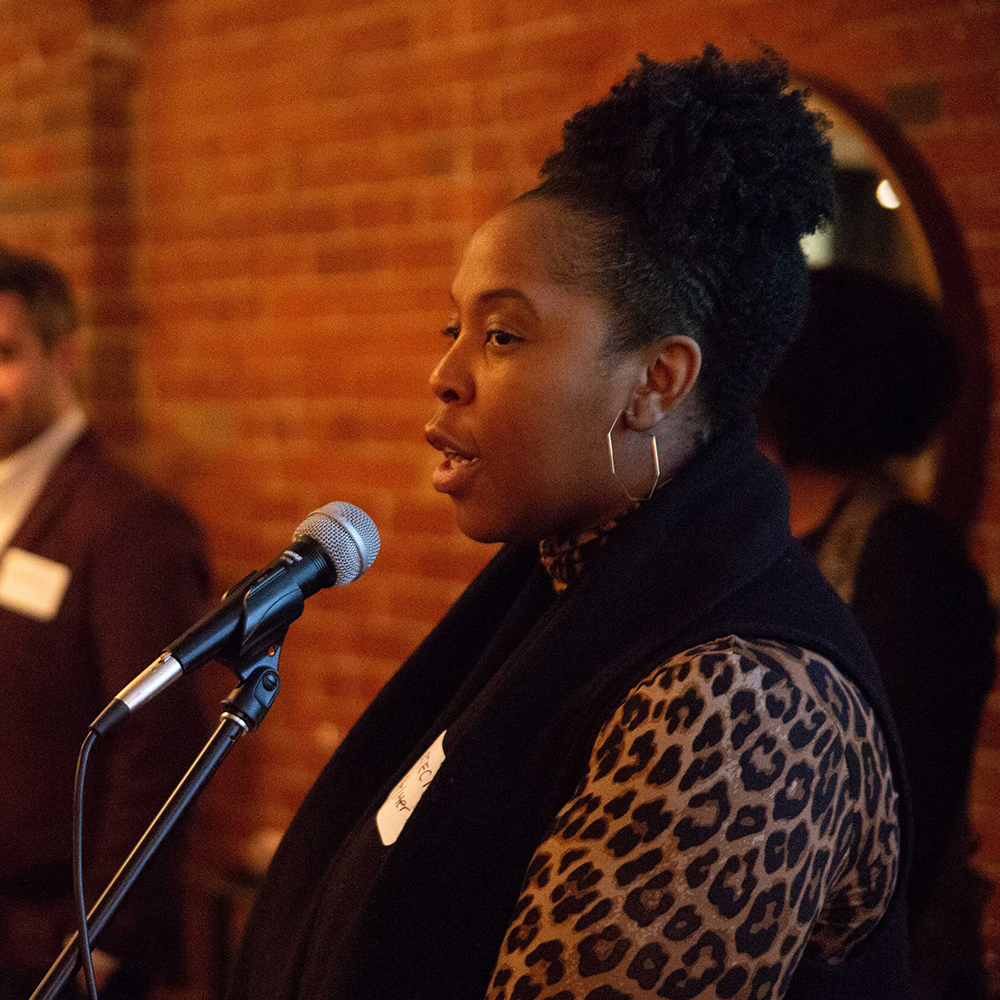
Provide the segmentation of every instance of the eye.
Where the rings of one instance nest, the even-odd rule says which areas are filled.
[[[443,337],[450,340],[455,340],[458,338],[460,331],[460,327],[456,324],[450,324],[441,331]]]
[[[491,342],[499,347],[504,347],[509,346],[521,341],[521,338],[505,330],[499,329],[489,329],[487,332],[487,342]]]

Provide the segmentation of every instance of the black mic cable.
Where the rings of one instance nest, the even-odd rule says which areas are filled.
[[[84,974],[85,986],[89,1000],[98,1000],[98,996],[89,937],[83,881],[82,844],[83,824],[83,794],[87,762],[91,748],[99,736],[95,731],[89,729],[80,748],[74,783],[72,865],[74,899],[78,932],[78,951]]]

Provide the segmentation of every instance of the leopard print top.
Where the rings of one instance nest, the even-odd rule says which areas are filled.
[[[728,636],[675,656],[636,685],[598,735],[586,775],[534,855],[488,991],[488,1000],[628,1000],[632,998],[781,998],[803,953],[837,964],[875,927],[894,893],[900,849],[898,803],[883,735],[864,697],[831,663],[812,652],[783,644]]]

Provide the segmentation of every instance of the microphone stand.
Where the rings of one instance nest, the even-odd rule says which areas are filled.
[[[225,698],[219,725],[192,765],[88,914],[88,926],[91,942],[95,941],[115,912],[135,880],[179,819],[197,797],[240,737],[259,726],[281,688],[277,668],[284,633],[263,650],[259,647],[234,667],[242,682]],[[81,964],[77,944],[78,934],[75,931],[29,1000],[54,1000]]]

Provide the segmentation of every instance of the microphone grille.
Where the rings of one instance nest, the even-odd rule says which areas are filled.
[[[321,546],[335,568],[337,576],[335,586],[343,585],[354,581],[369,569],[379,552],[380,540],[376,526],[368,514],[359,508],[347,502],[338,501],[329,503],[310,513],[294,532],[293,539],[310,538]]]

